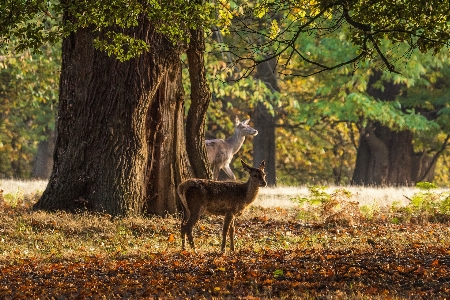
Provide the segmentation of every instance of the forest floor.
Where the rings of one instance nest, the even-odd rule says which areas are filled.
[[[421,208],[391,204],[383,207],[372,204],[356,205],[346,191],[318,194],[327,198],[320,205],[307,207],[289,199],[298,197],[302,202],[307,198],[302,195],[277,195],[277,205],[288,198],[290,205],[281,206],[269,205],[270,199],[263,196],[258,205],[250,207],[236,222],[236,252],[220,253],[220,246],[222,217],[204,216],[194,231],[197,249],[182,251],[179,230],[180,219],[176,216],[115,218],[104,214],[79,213],[75,215],[62,212],[52,213],[31,210],[31,206],[40,194],[23,195],[4,193],[4,200],[0,208],[0,299],[153,299],[297,299],[448,299],[450,294],[450,217],[444,206],[430,208],[429,194],[422,195]],[[446,193],[443,204],[448,205],[449,200]]]

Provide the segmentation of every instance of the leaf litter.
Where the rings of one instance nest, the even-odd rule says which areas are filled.
[[[3,208],[0,219],[0,299],[98,299],[223,299],[321,299],[325,298],[348,299],[384,299],[389,298],[448,299],[450,292],[450,232],[448,222],[414,222],[393,223],[388,212],[380,213],[369,220],[356,211],[354,204],[330,202],[322,214],[322,221],[308,223],[298,219],[298,209],[252,207],[235,221],[237,252],[219,253],[222,219],[208,216],[202,218],[197,230],[196,241],[199,246],[197,252],[180,250],[179,218],[172,216],[164,219],[155,217],[118,219],[105,215],[52,213],[33,212],[28,208]],[[345,216],[347,211],[352,217]]]

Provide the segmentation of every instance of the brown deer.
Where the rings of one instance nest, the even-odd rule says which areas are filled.
[[[223,169],[229,178],[236,181],[236,178],[229,165],[231,162],[233,155],[237,153],[241,147],[244,141],[246,136],[254,136],[258,134],[258,131],[248,125],[249,119],[240,122],[239,118],[236,117],[234,134],[226,140],[220,139],[205,140],[208,158],[213,172],[213,181],[218,179],[220,170]]]
[[[259,168],[253,168],[249,166],[241,159],[242,167],[248,172],[250,176],[247,182],[227,181],[217,181],[202,179],[190,179],[182,183],[178,187],[178,193],[180,197],[184,212],[183,220],[181,226],[182,248],[185,249],[186,235],[187,235],[191,248],[195,249],[194,242],[192,234],[193,228],[200,218],[204,213],[224,216],[224,221],[223,225],[221,251],[225,252],[226,237],[229,231],[230,243],[230,249],[234,252],[234,221],[235,217],[240,215],[255,199],[258,193],[259,188],[267,185],[265,178],[266,175],[264,171],[265,163],[262,161]]]

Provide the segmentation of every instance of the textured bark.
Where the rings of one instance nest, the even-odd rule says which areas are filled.
[[[147,42],[151,47],[151,51],[129,61],[121,62],[92,47],[93,33],[90,29],[80,29],[63,40],[61,77],[54,164],[49,183],[40,200],[35,204],[35,209],[73,211],[79,209],[104,212],[115,216],[140,214],[145,211],[159,214],[176,212],[175,188],[181,180],[187,177],[189,166],[183,162],[184,136],[182,128],[182,107],[183,99],[180,88],[180,49],[175,48],[169,40],[154,31],[154,27],[145,19],[141,18],[139,26],[133,28],[128,33]]]
[[[432,182],[434,178],[434,176],[436,165],[436,161],[425,152],[415,153],[412,159],[412,172],[411,177],[414,182],[419,182],[423,181]]]
[[[212,178],[212,173],[209,166],[205,144],[205,118],[211,97],[211,93],[206,78],[206,72],[204,64],[204,58],[203,54],[205,50],[204,35],[203,30],[198,29],[196,30],[191,30],[191,37],[187,53],[191,86],[191,105],[188,113],[186,125],[186,142],[189,160],[193,170],[193,177],[207,179]]]
[[[425,153],[415,153],[413,147],[413,138],[412,133],[408,131],[394,132],[383,126],[377,126],[377,129],[372,132],[368,129],[362,131],[359,144],[355,169],[351,183],[358,185],[372,185],[379,186],[383,185],[400,186],[406,186],[413,185],[419,181],[432,181],[434,175],[435,161]],[[429,170],[428,176],[424,176],[427,170]]]
[[[49,132],[47,140],[39,142],[36,156],[34,164],[33,174],[33,178],[40,179],[48,179],[51,174],[53,163],[53,153],[55,145],[55,134],[54,130],[49,130]]]
[[[149,157],[146,173],[148,176],[145,180],[147,188],[147,194],[145,212],[149,214],[154,214],[162,216],[174,213],[180,209],[176,189],[179,183],[193,176],[189,165],[186,151],[184,131],[184,108],[183,104],[184,94],[181,78],[181,63],[179,59],[165,75],[151,104],[147,115],[146,124],[147,147],[149,150]]]
[[[413,142],[413,136],[412,132],[408,131],[404,131],[396,132],[389,131],[390,138],[389,151],[389,169],[387,181],[388,185],[414,185],[415,183],[412,175],[413,171],[412,159],[414,155]]]
[[[259,165],[263,159],[265,160],[267,175],[266,179],[269,186],[273,186],[276,185],[276,144],[275,135],[276,121],[275,117],[271,115],[263,103],[258,103],[253,113],[252,118],[254,124],[254,128],[258,131],[258,135],[253,138],[253,164],[255,167]],[[257,70],[255,78],[262,80],[273,92],[280,91],[276,75],[273,68],[274,66],[275,60],[262,63],[257,66]]]

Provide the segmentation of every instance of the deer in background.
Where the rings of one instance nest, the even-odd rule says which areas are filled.
[[[213,181],[218,179],[220,170],[223,169],[229,178],[236,181],[236,178],[229,165],[230,165],[233,155],[237,153],[241,147],[244,141],[246,136],[254,136],[258,134],[258,131],[248,125],[249,119],[240,122],[239,118],[236,117],[234,134],[226,140],[220,139],[205,140],[208,158],[213,172]]]
[[[190,179],[180,184],[177,189],[184,211],[183,220],[181,226],[182,248],[185,249],[186,235],[192,249],[195,249],[192,232],[193,228],[204,213],[224,216],[224,221],[223,225],[221,251],[224,252],[226,244],[226,237],[229,232],[230,240],[230,249],[234,252],[234,221],[235,217],[240,215],[256,198],[260,187],[265,187],[267,184],[265,178],[266,175],[264,171],[265,164],[263,160],[258,168],[249,167],[242,159],[241,161],[243,168],[248,172],[250,176],[247,182],[227,181],[217,181],[202,179]]]

